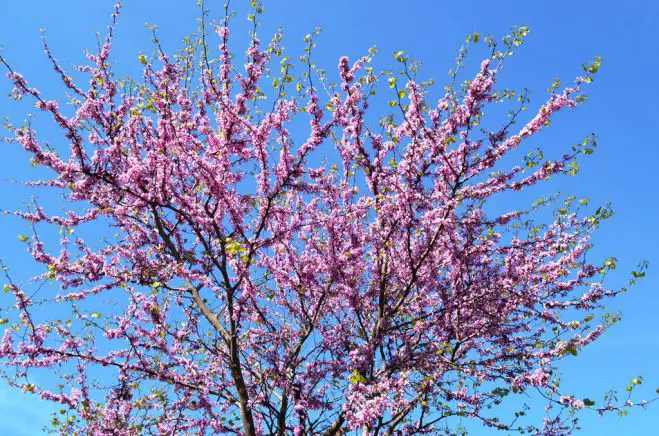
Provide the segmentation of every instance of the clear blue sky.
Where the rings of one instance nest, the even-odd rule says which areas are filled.
[[[659,149],[656,130],[659,125],[658,56],[659,2],[648,0],[515,1],[371,0],[272,0],[266,4],[265,29],[284,28],[292,53],[301,46],[301,38],[316,26],[323,28],[317,54],[317,65],[332,69],[341,55],[356,57],[375,44],[382,54],[382,66],[386,67],[394,50],[404,50],[424,63],[423,74],[443,81],[466,34],[476,31],[501,36],[513,25],[528,25],[532,32],[519,54],[509,63],[502,78],[504,85],[517,88],[528,87],[532,92],[532,108],[540,104],[551,81],[557,76],[567,82],[580,72],[580,65],[598,54],[606,60],[591,89],[587,104],[553,122],[551,133],[541,137],[541,147],[566,147],[593,132],[599,135],[600,146],[595,155],[583,163],[578,177],[544,186],[548,193],[557,190],[589,197],[597,204],[610,200],[617,214],[596,233],[597,255],[620,258],[616,283],[622,283],[639,260],[650,261],[649,276],[630,292],[609,305],[609,309],[623,312],[623,321],[576,358],[564,361],[562,383],[584,397],[598,399],[611,386],[622,390],[630,378],[640,374],[646,379],[639,397],[651,397],[659,383],[659,331],[657,321],[659,274],[658,179]],[[32,84],[40,86],[49,98],[59,96],[39,44],[39,28],[46,28],[52,48],[63,65],[83,61],[82,49],[95,47],[95,30],[104,30],[113,3],[108,0],[84,1],[0,0],[0,44],[4,45],[3,53]],[[150,52],[149,33],[143,28],[146,21],[160,26],[165,46],[172,50],[186,33],[196,30],[196,0],[127,1],[120,22],[114,59],[126,73],[138,73],[137,51]],[[35,435],[47,420],[47,405],[2,386],[0,392],[0,433],[11,435]],[[583,416],[584,435],[650,435],[659,433],[659,405],[645,412],[637,411],[624,418]],[[26,180],[39,173],[28,165],[25,153],[3,143],[0,164],[0,209],[14,209],[30,194],[8,180]],[[24,225],[5,217],[0,224],[0,248],[17,277],[27,278],[32,266],[15,234],[27,232]],[[9,115],[19,122],[26,108],[0,97],[0,115]],[[10,89],[6,81],[0,81],[0,93],[4,97]]]

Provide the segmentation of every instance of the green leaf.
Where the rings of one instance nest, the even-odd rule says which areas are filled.
[[[604,266],[607,267],[612,270],[615,270],[617,265],[616,266],[617,259],[614,257],[610,257],[605,261]]]
[[[349,379],[352,384],[361,383],[367,382],[366,381],[366,380],[362,374],[357,370],[354,370],[351,374]]]

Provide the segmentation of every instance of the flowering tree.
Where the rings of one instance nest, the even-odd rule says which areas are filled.
[[[52,147],[41,141],[31,123],[10,129],[11,139],[31,154],[33,164],[50,168],[53,177],[29,185],[60,190],[70,206],[64,215],[51,214],[39,204],[14,213],[33,224],[33,236],[19,236],[44,271],[34,280],[44,285],[34,293],[8,278],[4,289],[15,298],[15,311],[6,318],[0,353],[10,383],[62,406],[52,425],[64,434],[174,434],[190,432],[226,434],[377,434],[460,433],[451,417],[470,418],[497,429],[559,433],[571,429],[577,420],[562,409],[622,410],[612,394],[601,404],[560,393],[555,373],[556,363],[594,340],[617,319],[609,315],[594,323],[601,301],[622,291],[604,288],[602,278],[616,262],[587,263],[590,233],[612,212],[604,206],[589,214],[585,202],[568,197],[552,215],[543,211],[558,200],[548,196],[523,209],[497,213],[491,202],[502,192],[522,190],[561,173],[577,173],[576,160],[597,146],[592,136],[554,160],[544,160],[539,150],[528,153],[522,166],[510,166],[515,154],[560,111],[573,108],[586,99],[580,90],[599,69],[600,59],[584,66],[585,73],[566,89],[554,82],[548,99],[526,123],[517,124],[527,103],[526,96],[495,88],[498,73],[529,30],[520,26],[500,42],[474,34],[467,42],[487,44],[489,54],[471,81],[449,85],[438,99],[431,101],[431,83],[416,80],[417,65],[399,51],[395,54],[401,73],[376,73],[370,65],[374,51],[359,60],[339,59],[337,85],[311,61],[316,33],[305,38],[307,47],[298,65],[284,56],[279,33],[266,46],[258,40],[256,19],[243,65],[230,50],[229,7],[221,25],[210,32],[203,6],[201,28],[174,57],[162,51],[155,32],[156,56],[138,55],[144,74],[139,80],[117,78],[109,59],[119,9],[117,5],[106,39],[77,74],[87,74],[90,80],[81,86],[58,64],[44,40],[45,53],[67,89],[73,110],[64,109],[32,87],[6,63],[16,99],[29,98],[55,121],[68,143]],[[492,409],[508,394],[536,390],[553,410],[538,426],[522,425]],[[482,128],[484,109],[513,99],[520,101],[502,127]],[[372,124],[370,106],[377,93],[391,93],[390,114]],[[92,222],[113,230],[113,236],[88,243],[79,236]],[[53,249],[36,231],[50,224],[60,228],[59,246]],[[60,384],[32,382],[33,369],[59,375]],[[462,68],[467,48],[461,50],[457,69]],[[295,78],[293,69],[301,64],[305,73]]]

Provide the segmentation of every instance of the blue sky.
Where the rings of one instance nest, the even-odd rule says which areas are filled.
[[[542,148],[567,147],[594,131],[600,138],[597,153],[583,163],[578,177],[544,186],[545,192],[561,191],[591,198],[594,203],[612,202],[617,214],[595,234],[596,253],[602,257],[615,256],[620,260],[614,283],[622,283],[640,259],[650,261],[648,277],[625,295],[609,304],[609,310],[623,312],[623,321],[574,359],[567,359],[562,366],[564,386],[596,400],[610,387],[623,390],[629,379],[641,374],[646,378],[638,399],[650,397],[659,385],[659,339],[656,311],[659,306],[659,240],[657,207],[659,149],[656,132],[659,121],[659,92],[655,82],[659,66],[656,31],[659,27],[659,3],[649,0],[550,1],[474,0],[467,2],[432,0],[270,0],[263,19],[265,32],[283,26],[291,53],[300,53],[302,37],[319,25],[322,29],[316,60],[319,65],[331,70],[341,55],[356,57],[375,44],[381,52],[380,67],[389,67],[393,50],[403,50],[424,63],[422,75],[446,82],[446,73],[466,35],[475,31],[501,36],[514,25],[528,25],[532,32],[523,48],[509,63],[501,80],[505,86],[531,89],[532,108],[542,104],[545,91],[556,76],[566,83],[581,72],[580,65],[597,55],[604,57],[602,70],[589,90],[589,101],[578,109],[556,119],[550,133],[541,137]],[[95,31],[104,29],[113,2],[104,0],[54,2],[42,0],[0,0],[0,42],[4,54],[29,81],[54,98],[59,90],[41,52],[39,29],[45,27],[53,51],[64,65],[83,61],[83,48],[95,48]],[[173,50],[184,35],[196,29],[196,0],[131,1],[127,1],[120,22],[114,59],[125,74],[138,73],[137,51],[150,52],[150,35],[144,28],[145,21],[160,26],[165,47]],[[47,419],[48,406],[1,385],[0,394],[0,433],[15,435],[37,434]],[[26,154],[3,143],[0,164],[0,209],[15,209],[31,194],[8,180],[28,180],[39,173],[28,165]],[[659,405],[645,412],[636,411],[624,418],[583,416],[584,435],[655,434],[659,424]],[[16,240],[16,233],[27,233],[23,224],[3,217],[0,226],[0,248],[16,276],[24,278],[34,271],[22,245]],[[0,115],[9,115],[19,121],[27,109],[0,97]],[[10,89],[6,81],[1,81],[0,93],[4,97]]]

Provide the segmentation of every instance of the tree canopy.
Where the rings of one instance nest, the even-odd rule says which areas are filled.
[[[230,46],[233,15],[228,4],[218,25],[212,25],[202,3],[200,27],[175,54],[165,53],[154,30],[154,55],[137,54],[144,75],[127,79],[116,73],[110,54],[120,8],[117,4],[105,39],[72,76],[58,63],[44,39],[45,53],[66,89],[67,108],[39,92],[3,58],[16,99],[28,98],[53,120],[65,140],[53,145],[41,139],[36,126],[7,124],[11,139],[30,153],[33,164],[49,168],[51,176],[30,185],[59,192],[70,208],[60,215],[37,203],[15,214],[33,224],[33,235],[19,236],[43,271],[34,280],[42,285],[36,293],[13,281],[7,265],[5,291],[15,298],[14,312],[6,319],[0,354],[10,382],[63,407],[51,423],[62,434],[340,434],[352,431],[374,434],[463,433],[454,418],[471,419],[486,426],[511,431],[563,434],[576,426],[575,412],[583,408],[621,412],[633,402],[610,395],[602,403],[562,393],[556,371],[557,363],[597,339],[618,317],[601,311],[602,302],[626,290],[607,288],[603,278],[616,267],[616,259],[588,259],[592,233],[613,211],[570,196],[546,196],[522,209],[502,211],[497,199],[558,176],[577,174],[579,160],[597,147],[597,137],[589,134],[554,160],[527,144],[558,112],[569,111],[587,100],[583,90],[600,68],[600,57],[584,65],[582,74],[566,87],[554,81],[546,101],[529,114],[527,94],[496,86],[506,60],[522,44],[529,28],[517,27],[502,39],[470,34],[445,89],[417,78],[420,66],[402,51],[394,53],[395,70],[377,72],[372,65],[376,49],[356,60],[341,57],[334,72],[318,68],[313,59],[317,32],[305,36],[306,50],[299,57],[285,53],[281,32],[262,42],[258,24],[263,8],[254,2],[247,52],[239,55]],[[513,416],[499,415],[497,407],[507,396],[531,391],[547,399],[547,416],[542,423],[522,423],[523,407]],[[469,80],[462,81],[469,48],[478,43],[489,53]],[[32,384],[29,375],[34,369],[58,376],[58,383]],[[49,244],[40,234],[59,227],[59,243]],[[101,241],[90,229],[112,229]],[[643,267],[632,274],[631,284],[644,275]],[[635,377],[628,392],[643,381]]]

